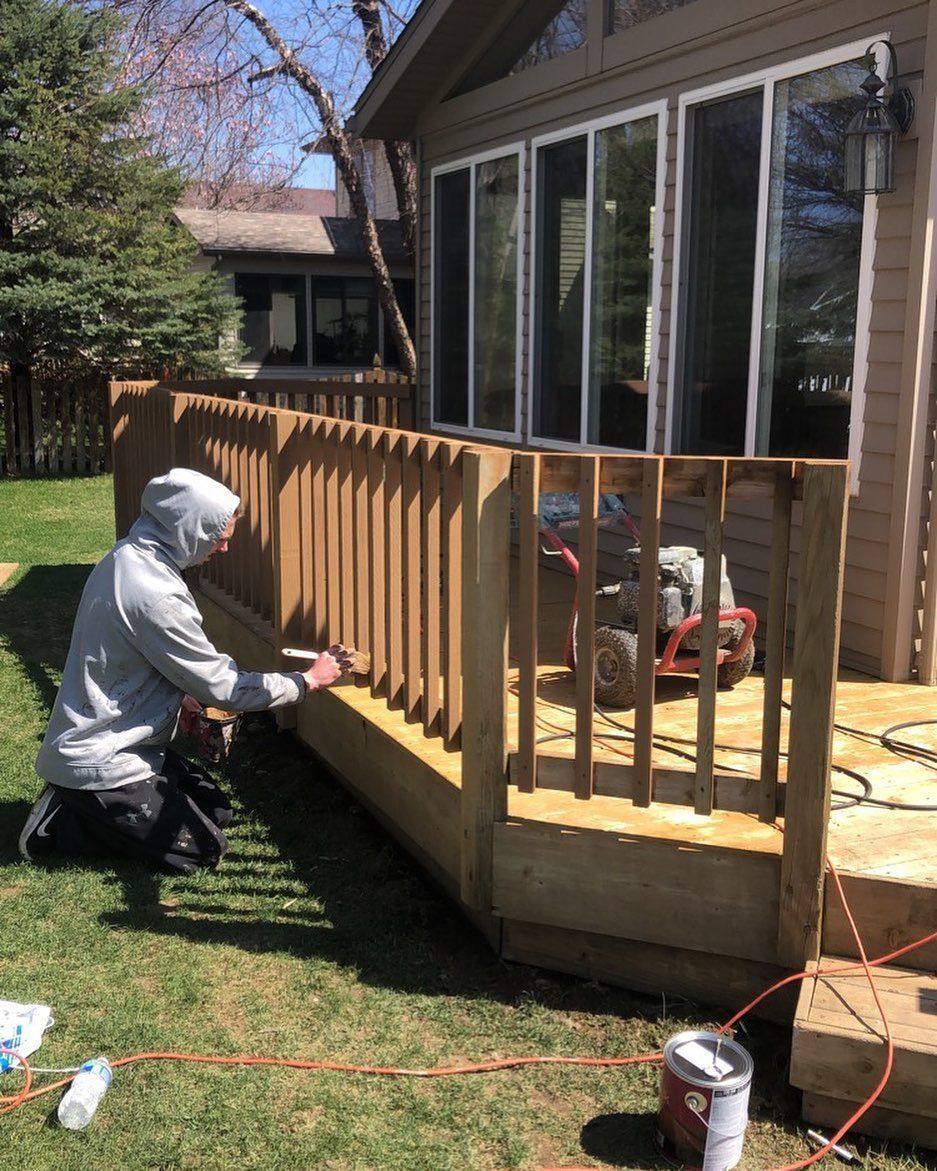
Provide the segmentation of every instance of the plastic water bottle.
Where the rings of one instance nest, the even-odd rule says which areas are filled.
[[[67,1129],[76,1130],[83,1129],[91,1120],[112,1079],[112,1073],[108,1060],[103,1056],[85,1062],[80,1068],[67,1091],[60,1102],[57,1113],[60,1124]]]

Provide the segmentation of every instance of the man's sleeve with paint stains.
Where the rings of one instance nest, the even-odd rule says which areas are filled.
[[[154,668],[182,691],[192,696],[203,705],[212,705],[235,711],[254,711],[295,703],[302,699],[306,689],[301,675],[297,671],[283,674],[241,671],[230,657],[215,648],[202,629],[201,616],[194,603],[174,593],[160,599],[134,625],[138,648]]]

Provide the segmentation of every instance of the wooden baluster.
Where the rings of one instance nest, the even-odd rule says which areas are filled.
[[[261,505],[259,444],[258,439],[260,428],[260,408],[250,403],[246,409],[249,457],[248,470],[249,527],[251,556],[249,566],[249,604],[254,613],[262,615],[263,605],[263,580],[260,517]]]
[[[838,662],[844,557],[849,486],[847,464],[807,464],[804,475],[804,504],[798,581],[789,744],[789,759],[786,792],[777,963],[798,971],[820,956],[827,827],[830,807],[832,742]]]
[[[423,551],[421,660],[423,684],[422,714],[425,734],[430,735],[439,730],[441,703],[440,629],[441,623],[440,591],[441,549],[440,529],[441,509],[441,490],[438,441],[423,439],[420,444],[422,479],[422,523],[421,542]]]
[[[354,645],[355,611],[355,552],[353,458],[352,446],[353,434],[350,426],[344,422],[338,431],[338,469],[340,540],[340,575],[338,581],[340,588],[340,604],[341,624],[338,642]]]
[[[404,709],[408,720],[420,719],[421,678],[420,674],[421,644],[421,472],[419,460],[419,441],[416,437],[404,436],[401,442],[402,468],[402,597],[404,624],[403,661]]]
[[[293,413],[278,412],[269,416],[269,440],[271,543],[274,572],[273,577],[274,628],[277,651],[286,646],[301,644],[302,634],[301,544],[300,521],[300,481],[296,442],[297,418]],[[295,707],[278,714],[280,726],[295,726]]]
[[[580,465],[579,504],[579,569],[576,588],[577,623],[576,628],[576,747],[575,797],[589,800],[593,791],[593,711],[594,707],[596,587],[597,579],[597,525],[600,463],[599,457],[582,457]]]
[[[659,553],[663,475],[663,458],[649,455],[644,461],[642,496],[641,539],[639,569],[640,576],[637,656],[634,761],[634,805],[645,807],[650,805],[653,792],[653,739],[658,591],[659,571],[658,563]]]
[[[120,539],[126,535],[132,522],[128,517],[128,486],[126,480],[126,465],[125,454],[129,439],[128,432],[127,393],[123,383],[112,381],[108,383],[109,417],[109,425],[111,436],[111,462],[114,484],[115,526],[117,538]]]
[[[777,468],[774,493],[771,553],[766,621],[761,774],[761,789],[760,820],[773,823],[778,813],[778,771],[781,741],[782,704],[787,622],[791,516],[793,491],[793,465],[784,462]]]
[[[354,524],[354,580],[355,600],[354,645],[360,650],[370,654],[372,650],[370,593],[372,586],[372,572],[370,560],[368,470],[368,429],[357,425],[352,430],[350,438],[353,460]]]
[[[443,699],[443,735],[448,748],[457,749],[461,743],[462,699],[462,672],[461,633],[463,620],[462,607],[462,526],[463,493],[461,451],[455,444],[445,444],[441,449],[443,480],[443,586],[444,590]]]
[[[702,815],[711,814],[713,806],[715,723],[716,718],[717,660],[721,590],[722,540],[725,513],[726,465],[724,460],[714,460],[707,469],[705,509],[704,561],[700,635],[700,659],[698,692],[695,801],[695,813]]]
[[[387,699],[389,704],[396,704],[402,692],[404,673],[403,635],[404,619],[402,587],[403,581],[403,511],[401,455],[402,449],[402,438],[399,433],[386,432],[383,441],[383,450],[385,469],[385,515],[387,562],[386,579],[386,595]]]
[[[328,520],[325,485],[326,479],[325,431],[327,425],[320,419],[316,419],[311,428],[311,449],[309,462],[311,469],[312,577],[313,628],[315,645],[321,647],[328,645],[329,637],[328,587],[327,574],[327,542]]]
[[[518,455],[520,510],[519,537],[518,658],[518,681],[519,695],[517,785],[520,792],[533,792],[536,787],[537,763],[537,743],[536,710],[537,690],[540,526],[539,522],[540,456],[535,454]]]
[[[463,742],[472,749],[463,753],[461,796],[462,844],[460,894],[466,906],[488,913],[492,906],[494,825],[507,817],[507,653],[508,635],[511,469],[511,451],[478,451],[469,449],[463,452],[463,667]]]
[[[314,534],[315,522],[312,487],[311,438],[311,425],[309,417],[304,414],[298,419],[296,439],[299,474],[300,538],[300,576],[302,601],[301,608],[301,646],[312,647],[317,645],[314,603]]]
[[[325,525],[327,596],[327,631],[325,641],[329,644],[339,641],[342,624],[340,547],[338,446],[340,441],[338,424],[333,422],[323,432],[324,449]]]
[[[376,428],[369,428],[365,435],[367,466],[367,516],[370,562],[370,579],[368,585],[368,596],[371,649],[371,694],[375,696],[386,682],[387,661],[386,642],[386,579],[387,557],[385,539],[385,500],[384,467],[382,457],[382,432]]]
[[[264,442],[264,432],[268,428],[271,415],[269,409],[261,409],[258,415],[258,445],[257,449],[259,497],[258,501],[259,537],[259,551],[261,567],[261,586],[260,613],[263,618],[273,622],[274,564],[271,537],[271,503],[269,453],[269,445]]]

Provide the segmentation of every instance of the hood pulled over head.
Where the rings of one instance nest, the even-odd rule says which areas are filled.
[[[188,468],[174,468],[164,475],[153,478],[146,485],[141,498],[141,515],[129,533],[132,538],[155,542],[164,549],[180,570],[200,563],[206,557],[239,507],[240,498],[222,484],[199,472]]]

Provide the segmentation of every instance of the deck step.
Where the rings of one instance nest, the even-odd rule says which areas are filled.
[[[865,974],[862,968],[838,975],[829,975],[803,981],[794,1022],[790,1082],[803,1091],[803,1116],[807,1121],[828,1127],[844,1122],[875,1088],[884,1069],[885,1053],[883,1025]],[[937,977],[918,970],[884,966],[874,970],[879,996],[888,1019],[895,1047],[893,1072],[875,1108],[859,1121],[854,1129],[865,1134],[883,1135],[929,1147],[937,1147]],[[823,955],[818,966],[822,969],[841,967],[856,961]]]

